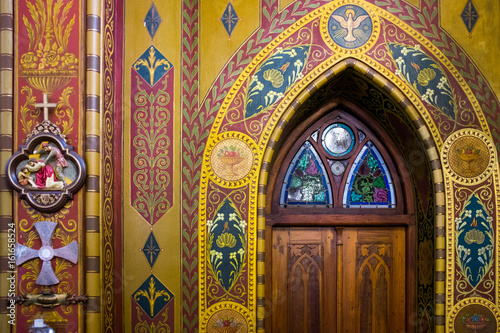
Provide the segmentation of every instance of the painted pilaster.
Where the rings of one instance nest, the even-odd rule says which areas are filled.
[[[12,192],[7,186],[5,170],[6,164],[12,153],[13,139],[13,70],[14,63],[13,50],[14,23],[13,10],[13,0],[8,0],[0,2],[0,120],[0,202],[3,202],[0,206],[0,313],[0,331],[5,332],[10,332],[11,325],[9,323],[10,318],[7,315],[9,312],[7,308],[8,303],[7,298],[9,291],[9,286],[7,282],[8,273],[8,258],[9,250],[8,246],[9,224],[13,223],[13,208]]]
[[[86,141],[86,158],[88,174],[85,197],[85,227],[86,247],[85,251],[86,259],[85,285],[86,293],[89,298],[86,310],[86,332],[102,332],[102,311],[101,286],[103,282],[100,272],[101,268],[101,208],[100,185],[101,163],[100,147],[101,137],[101,61],[100,57],[101,51],[101,1],[92,0],[87,2],[86,63],[86,125],[85,129]]]

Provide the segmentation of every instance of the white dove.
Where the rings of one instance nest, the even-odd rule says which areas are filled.
[[[349,42],[353,42],[357,39],[353,34],[353,30],[359,27],[360,23],[370,16],[368,15],[361,15],[354,20],[353,19],[353,18],[355,14],[354,10],[351,9],[346,11],[347,18],[347,22],[342,16],[338,15],[332,15],[331,17],[340,23],[341,27],[347,29],[347,36],[344,37],[345,40]]]

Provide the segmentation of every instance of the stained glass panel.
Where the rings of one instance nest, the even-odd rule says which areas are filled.
[[[393,183],[387,167],[382,157],[372,142],[369,141],[361,150],[351,168],[349,173],[344,191],[343,202],[343,206],[347,208],[391,208],[395,207],[395,199]]]
[[[322,142],[323,146],[327,152],[333,156],[342,156],[348,153],[353,149],[355,141],[353,132],[347,125],[336,123],[331,125],[326,128],[322,135]]]
[[[332,204],[332,192],[326,171],[323,164],[316,151],[310,142],[306,141],[302,146],[294,157],[288,168],[282,188],[280,199],[280,204],[284,206],[295,205],[303,205],[328,206]]]

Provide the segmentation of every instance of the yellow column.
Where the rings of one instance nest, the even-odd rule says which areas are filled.
[[[85,117],[86,151],[87,177],[85,199],[85,239],[86,243],[85,252],[86,257],[85,274],[85,284],[86,294],[89,298],[86,308],[85,332],[101,332],[103,328],[101,314],[102,304],[101,290],[102,280],[100,272],[101,246],[100,181],[101,159],[100,153],[101,125],[101,71],[101,0],[88,0],[87,5],[87,12],[86,21],[87,25],[86,38],[86,104]]]
[[[14,24],[13,9],[13,0],[2,0],[0,3],[0,64],[3,64],[0,68],[0,203],[0,311],[0,332],[10,332],[14,327],[8,322],[12,319],[7,316],[11,313],[7,306],[7,296],[13,292],[10,288],[7,278],[11,275],[8,263],[9,245],[8,239],[14,237],[14,233],[9,230],[9,223],[12,227],[13,219],[13,204],[12,191],[8,188],[5,170],[8,159],[12,156],[13,139],[13,69],[14,65],[13,48]]]

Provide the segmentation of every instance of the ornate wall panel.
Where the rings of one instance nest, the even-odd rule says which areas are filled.
[[[180,132],[178,120],[180,116],[176,101],[179,89],[178,71],[180,56],[172,45],[180,45],[180,29],[173,29],[181,6],[170,2],[146,1],[142,2],[132,2],[125,7],[124,42],[124,67],[123,148],[123,171],[119,177],[123,190],[123,278],[123,324],[125,332],[144,331],[172,332],[180,330],[181,321],[175,319],[180,315],[181,303],[180,222],[180,167],[179,154],[180,140],[175,131]]]
[[[82,154],[82,133],[81,116],[83,103],[81,85],[84,62],[81,52],[82,38],[82,3],[78,1],[28,1],[16,1],[16,28],[17,36],[15,47],[17,51],[15,59],[15,123],[16,133],[13,145],[18,147],[25,142],[38,123],[48,120],[59,128],[67,143],[74,147],[75,152]],[[73,200],[69,201],[59,211],[52,213],[42,213],[32,208],[24,200],[16,200],[15,209],[15,218],[17,222],[17,240],[20,244],[37,249],[41,246],[42,236],[35,231],[34,224],[41,221],[50,221],[58,223],[51,238],[53,248],[60,248],[77,240],[79,250],[82,243],[82,206],[80,196],[77,192]],[[42,275],[42,260],[38,259],[30,260],[19,266],[17,272],[19,295],[38,294],[45,292],[76,294],[83,293],[82,284],[82,268],[81,261],[75,264],[54,256],[49,262],[59,282],[43,286],[37,278]],[[79,305],[63,305],[47,310],[35,305],[23,305],[18,307],[16,331],[23,332],[33,325],[34,318],[44,318],[46,323],[64,332],[75,331],[83,328],[83,307]],[[43,113],[44,106],[35,106],[42,101],[54,103]],[[45,93],[48,99],[42,98]]]

